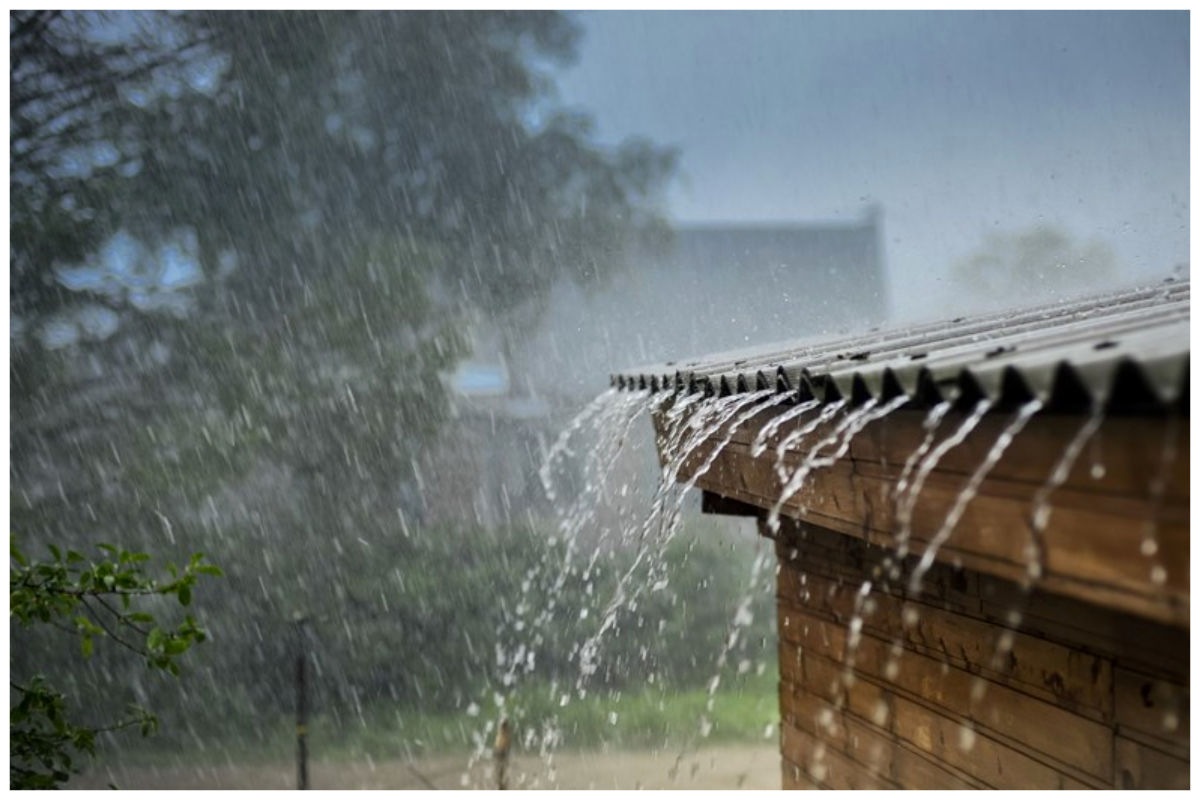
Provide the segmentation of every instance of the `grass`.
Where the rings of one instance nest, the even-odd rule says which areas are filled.
[[[541,732],[551,723],[561,734],[560,750],[623,749],[694,744],[703,739],[724,742],[761,741],[778,718],[777,676],[770,672],[741,679],[735,686],[716,693],[712,712],[706,714],[711,726],[707,736],[701,736],[701,726],[709,696],[704,688],[677,691],[647,687],[632,691],[595,691],[561,706],[561,692],[543,684],[518,692],[505,704],[510,710],[517,742],[529,731]],[[380,714],[323,736],[313,729],[313,748],[335,759],[367,755],[377,759],[395,755],[398,750],[410,754],[466,750],[472,748],[472,736],[482,733],[489,720],[500,715],[494,707],[490,714],[426,714],[393,710],[388,718]]]
[[[774,735],[778,717],[777,674],[771,668],[760,675],[740,676],[715,694],[712,712],[704,713],[710,695],[702,688],[675,690],[668,687],[645,686],[633,691],[601,690],[561,705],[561,690],[546,684],[531,685],[513,693],[506,704],[512,716],[515,742],[520,743],[529,731],[541,732],[550,723],[561,733],[558,751],[607,750],[698,746],[704,743],[760,742]],[[363,708],[363,715],[338,720],[324,714],[314,715],[308,726],[309,755],[312,760],[341,762],[365,759],[381,760],[440,754],[465,753],[474,748],[474,736],[483,736],[490,750],[491,736],[484,728],[500,714],[491,700],[488,710],[472,715],[466,712],[430,713],[392,707]],[[161,765],[182,761],[190,765],[236,763],[249,764],[288,761],[295,758],[294,720],[285,716],[259,726],[258,733],[237,725],[218,735],[195,737],[194,745],[162,742],[157,748],[152,740],[122,741],[124,747],[112,757],[127,765]],[[700,735],[704,716],[712,724],[707,736]]]

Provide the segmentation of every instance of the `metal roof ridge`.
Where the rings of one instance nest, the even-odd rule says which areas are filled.
[[[1036,397],[1053,409],[1072,412],[1094,404],[1130,411],[1186,405],[1190,343],[1190,282],[1184,279],[1155,286],[919,325],[877,330],[861,336],[799,340],[789,350],[778,344],[693,359],[677,369],[670,363],[613,374],[612,384],[624,388],[730,394],[756,390],[795,391],[799,400],[845,398],[857,403],[871,396],[885,401],[907,393],[917,405],[948,401],[963,403],[987,397],[998,410]]]

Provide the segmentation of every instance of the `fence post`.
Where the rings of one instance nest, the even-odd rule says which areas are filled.
[[[511,748],[511,734],[510,725],[507,717],[503,717],[500,721],[496,739],[494,744],[493,753],[495,761],[495,766],[497,789],[502,790],[507,789],[507,770],[509,753]]]
[[[306,668],[307,654],[305,650],[304,631],[305,617],[296,614],[294,619],[296,626],[295,680],[296,698],[297,767],[298,789],[306,791],[309,787],[307,741],[307,707],[308,703],[307,692]]]

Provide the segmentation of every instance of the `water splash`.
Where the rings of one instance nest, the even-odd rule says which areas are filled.
[[[771,559],[774,550],[763,546],[761,536],[757,543],[758,549],[745,590],[727,627],[727,633],[716,660],[714,673],[708,682],[705,709],[701,716],[699,723],[700,738],[707,738],[713,729],[713,724],[709,716],[714,710],[717,691],[720,685],[721,675],[727,664],[730,655],[741,641],[743,631],[753,623],[753,614],[751,610],[755,592],[759,590],[759,585],[766,565]]]
[[[1149,519],[1143,525],[1141,542],[1139,547],[1141,554],[1150,560],[1149,574],[1152,584],[1166,592],[1167,568],[1160,553],[1157,535],[1160,515],[1172,469],[1178,457],[1179,450],[1178,439],[1179,418],[1172,412],[1166,418],[1160,452],[1158,470],[1149,483],[1150,509]]]
[[[499,632],[495,659],[498,689],[491,698],[482,697],[470,704],[478,716],[480,705],[492,702],[498,711],[508,714],[521,711],[512,706],[511,693],[536,668],[538,649],[544,640],[543,630],[551,623],[556,611],[556,602],[568,576],[572,574],[580,534],[596,520],[598,510],[609,497],[607,487],[612,470],[624,449],[631,426],[663,399],[650,397],[648,392],[618,392],[612,389],[599,395],[567,424],[547,453],[539,473],[545,492],[559,511],[557,534],[562,546],[562,559],[554,558],[555,550],[549,547],[521,581],[520,591],[507,615],[505,628]],[[561,493],[555,481],[555,467],[564,457],[573,455],[576,442],[585,443],[581,457],[575,460],[580,466],[582,487],[564,507],[555,502]],[[553,772],[552,753],[562,735],[553,716],[539,730],[526,730],[527,749],[537,748],[545,770]],[[495,723],[488,721],[483,729],[472,736],[474,747],[468,763],[468,771],[488,754],[488,737]],[[599,525],[601,539],[608,530]]]
[[[932,446],[941,423],[952,406],[950,401],[941,401],[930,409],[922,423],[922,428],[926,432],[920,444],[909,454],[895,483],[890,492],[893,501],[896,505],[896,518],[900,523],[900,531],[904,530],[906,526],[902,520],[901,507],[902,500],[906,495],[913,470],[920,461],[929,451]],[[882,571],[884,575],[896,579],[899,574],[899,564],[891,553],[882,559]],[[902,559],[901,549],[907,540],[907,535],[902,536],[898,535],[896,541],[897,545],[896,558]],[[907,520],[911,520],[911,512]]]
[[[1088,416],[1065,447],[1046,479],[1033,497],[1029,521],[1030,541],[1025,554],[1028,560],[1025,580],[1021,581],[1027,592],[1045,574],[1045,552],[1044,533],[1048,525],[1053,510],[1049,502],[1050,495],[1066,481],[1083,450],[1099,429],[1103,421],[1103,406],[1094,401]]]
[[[927,432],[922,442],[907,458],[893,490],[893,495],[896,499],[903,496],[908,486],[909,477],[919,460],[924,457],[932,445],[941,422],[952,406],[950,401],[941,401],[930,409],[921,427]]]
[[[776,447],[776,455],[775,470],[781,481],[786,481],[788,477],[785,465],[785,457],[788,453],[797,448],[802,441],[816,429],[830,420],[848,404],[848,400],[839,400],[824,407],[816,418],[788,434]]]
[[[768,514],[767,525],[774,532],[779,531],[779,519],[783,505],[802,488],[809,475],[817,469],[831,467],[846,455],[855,436],[870,423],[885,417],[906,403],[910,398],[906,395],[900,395],[877,409],[877,398],[870,398],[859,407],[848,412],[832,433],[811,449],[800,466],[789,478]],[[824,448],[831,445],[835,447],[829,455],[821,456]]]
[[[553,502],[557,499],[552,479],[552,469],[561,456],[570,455],[569,444],[570,440],[583,426],[587,421],[601,411],[611,407],[612,401],[619,393],[615,387],[602,392],[580,411],[560,433],[547,453],[539,470],[539,476],[548,498]]]
[[[899,577],[898,573],[899,565],[908,554],[912,528],[912,515],[918,498],[928,476],[947,452],[960,444],[980,422],[993,403],[988,399],[981,399],[976,404],[971,413],[965,417],[956,430],[923,457],[911,485],[905,494],[898,498],[897,518],[898,530],[895,542],[897,563],[896,570],[891,576],[894,580]]]
[[[776,434],[783,425],[793,420],[799,419],[802,415],[821,404],[819,400],[814,399],[802,403],[774,417],[761,428],[752,443],[750,454],[756,458],[762,455],[767,448],[769,439]]]
[[[732,405],[732,412],[743,411],[730,421],[724,435],[713,448],[704,461],[691,475],[676,495],[677,501],[668,528],[677,528],[678,520],[687,491],[695,487],[696,483],[708,472],[739,429],[748,421],[767,409],[778,405],[790,399],[787,394],[775,394],[770,389],[748,394],[745,399]],[[714,433],[719,430],[728,414],[715,426]]]
[[[681,426],[681,431],[689,429],[693,432],[683,443],[669,450],[654,503],[637,535],[638,547],[632,563],[620,577],[597,631],[584,642],[579,651],[579,674],[576,684],[577,691],[582,690],[597,670],[600,646],[605,636],[616,626],[621,609],[635,602],[647,585],[655,585],[656,572],[661,572],[664,553],[679,528],[683,503],[687,493],[715,462],[741,425],[768,407],[785,402],[788,398],[770,389],[722,398],[707,398]],[[718,440],[705,460],[683,484],[678,483],[679,473],[697,449],[727,425],[724,436]],[[649,557],[650,561],[648,580],[633,584],[632,580]],[[676,501],[667,509],[672,490]],[[649,535],[657,529],[656,536]],[[681,432],[674,440],[681,439]]]
[[[665,549],[674,538],[680,527],[684,502],[688,493],[711,468],[741,427],[764,411],[792,399],[786,394],[777,394],[769,389],[747,395],[745,401],[733,405],[740,413],[730,421],[727,428],[705,459],[676,491],[675,502],[660,529],[657,540],[657,553],[650,563],[650,573],[647,583],[651,586],[657,585],[667,565],[663,556]],[[719,424],[715,430],[721,430]]]
[[[975,496],[980,485],[1014,439],[1030,420],[1043,406],[1042,400],[1034,399],[1022,405],[997,437],[982,462],[971,475],[966,485],[960,490],[950,511],[933,537],[928,543],[909,580],[909,591],[914,596],[919,594],[924,576],[934,562],[938,551],[953,531],[969,503]]]
[[[844,686],[848,689],[852,687],[855,679],[854,674],[854,669],[857,659],[857,651],[862,638],[865,611],[873,585],[872,580],[865,580],[860,586],[855,595],[853,609],[848,623],[844,649],[841,679]],[[846,701],[847,692],[838,692],[836,697],[835,708],[840,711]]]
[[[975,429],[991,406],[991,400],[981,399],[952,433],[935,446],[932,446],[936,432],[950,407],[950,403],[942,402],[931,409],[924,422],[927,432],[921,444],[906,462],[905,471],[911,472],[913,464],[919,464],[911,483],[896,491],[896,522],[897,528],[893,552],[884,562],[889,580],[896,581],[900,579],[904,560],[908,555],[912,529],[912,517],[916,502],[927,478],[945,454],[958,445]],[[902,628],[892,640],[884,666],[885,678],[893,681],[898,674],[905,632],[915,626],[919,619],[919,613],[914,605],[905,604],[902,613]]]

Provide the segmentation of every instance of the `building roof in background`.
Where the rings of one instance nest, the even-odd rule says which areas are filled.
[[[796,336],[817,335],[837,328],[848,318],[861,325],[879,324],[888,317],[888,287],[884,259],[882,210],[870,207],[856,219],[830,221],[693,224],[678,225],[668,243],[633,252],[629,269],[616,272],[604,284],[584,289],[569,281],[560,282],[553,291],[535,336],[524,340],[511,369],[513,384],[541,393],[557,392],[570,397],[572,406],[596,394],[598,377],[636,362],[646,363],[737,346],[758,346]]]
[[[859,318],[876,321],[886,317],[887,292],[882,240],[882,209],[876,205],[866,209],[861,219],[847,221],[770,223],[687,224],[675,227],[673,246],[657,266],[675,279],[674,291],[679,291],[678,281],[691,280],[714,292],[691,299],[693,304],[707,307],[713,317],[726,313],[739,320],[742,329],[787,330],[789,312],[793,314],[790,324],[795,325],[795,311],[802,311],[808,330],[820,330],[838,321],[846,308],[854,308]],[[778,317],[778,325],[763,324],[767,316]]]
[[[1186,405],[1189,355],[1190,281],[1168,280],[1160,285],[1034,307],[890,329],[878,329],[853,337],[808,339],[621,371],[611,377],[613,385],[628,389],[696,391],[722,395],[767,388],[798,392],[798,399],[865,401],[870,396],[884,401],[908,393],[919,406],[948,400],[965,405],[988,397],[1002,410],[1038,397],[1052,410],[1079,411],[1098,403],[1115,410]]]

